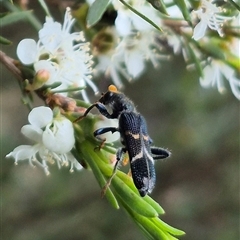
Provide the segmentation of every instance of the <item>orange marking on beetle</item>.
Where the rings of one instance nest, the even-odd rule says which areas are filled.
[[[134,134],[130,132],[132,131],[125,131],[125,134],[128,135],[132,136],[134,139],[139,139],[140,138],[140,134]],[[149,139],[149,136],[147,135],[142,135],[143,139],[146,141],[150,140]]]
[[[115,85],[111,85],[108,87],[108,91],[117,93],[118,91],[116,86]]]
[[[134,134],[129,131],[125,131],[125,134],[128,135],[132,136],[134,139],[139,139],[140,138],[140,134]]]

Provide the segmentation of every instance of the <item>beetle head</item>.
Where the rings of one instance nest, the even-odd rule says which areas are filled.
[[[103,94],[99,101],[100,102],[107,106],[109,106],[114,114],[115,117],[118,117],[121,112],[124,111],[135,111],[135,108],[133,102],[130,100],[122,93],[117,90],[116,86],[112,85],[110,85],[107,92]]]

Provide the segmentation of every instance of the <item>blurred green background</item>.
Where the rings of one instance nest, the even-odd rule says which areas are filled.
[[[145,117],[148,123],[149,133],[154,141],[155,145],[167,148],[173,152],[170,159],[156,162],[157,184],[151,196],[165,209],[166,214],[160,217],[169,224],[185,231],[187,235],[180,239],[191,240],[233,240],[240,239],[239,230],[239,189],[239,109],[239,103],[230,90],[223,95],[219,94],[216,88],[212,89],[204,89],[200,86],[197,75],[193,72],[186,71],[183,59],[177,56],[167,62],[163,62],[158,70],[154,70],[151,66],[141,78],[132,83],[125,82],[124,93],[134,101],[138,109]],[[51,168],[51,175],[47,177],[41,169],[30,167],[27,162],[21,162],[15,167],[13,159],[6,159],[5,155],[19,145],[29,143],[20,133],[21,127],[27,123],[28,110],[21,103],[21,94],[16,81],[12,75],[1,65],[1,239],[5,240],[76,239],[102,240],[145,239],[143,234],[122,209],[116,210],[109,205],[106,199],[100,199],[100,189],[91,172],[86,170],[70,174],[66,168],[58,171],[55,166]],[[14,43],[10,46],[1,46],[2,50],[11,56],[16,57],[16,45],[22,38],[36,38],[37,34],[27,22],[21,22],[10,27],[2,29],[2,35]],[[101,91],[105,91],[108,82],[102,82],[97,83]],[[35,8],[40,19],[44,20],[43,12],[39,9]],[[42,103],[35,97],[35,106]],[[90,91],[92,102],[97,99]]]

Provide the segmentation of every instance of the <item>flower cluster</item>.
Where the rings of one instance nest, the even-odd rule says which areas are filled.
[[[118,88],[122,87],[121,75],[130,81],[139,77],[144,72],[146,65],[146,61],[149,59],[155,68],[159,63],[158,59],[162,57],[157,53],[156,49],[158,49],[156,29],[150,24],[127,8],[121,3],[118,1],[112,1],[113,6],[117,13],[117,16],[115,20],[115,24],[113,28],[108,28],[107,33],[118,37],[112,37],[113,41],[115,41],[112,48],[107,51],[102,52],[97,50],[95,54],[98,60],[98,63],[95,69],[96,72],[103,72],[111,77],[113,82]],[[160,18],[156,11],[150,4],[142,0],[131,1],[131,6],[144,15],[148,16],[154,22],[160,25]]]
[[[39,38],[38,42],[32,39],[23,39],[19,44],[17,48],[17,54],[21,62],[26,65],[33,65],[36,75],[36,76],[32,85],[34,91],[35,90],[44,85],[52,86],[55,82],[61,84],[53,90],[64,90],[70,88],[85,88],[87,83],[92,88],[95,93],[97,93],[98,89],[91,80],[92,64],[93,64],[92,57],[89,53],[89,43],[85,42],[84,36],[83,32],[78,32],[70,33],[74,20],[71,15],[70,8],[67,8],[63,25],[54,21],[51,17],[47,17],[42,29],[39,32]],[[87,95],[83,89],[81,92],[85,101],[88,101]]]
[[[35,108],[29,113],[28,120],[30,124],[23,126],[21,130],[22,134],[36,143],[33,145],[21,145],[16,148],[5,157],[14,157],[16,165],[20,161],[25,160],[29,160],[29,162],[33,167],[36,164],[42,167],[47,175],[48,173],[49,175],[48,164],[52,164],[56,162],[59,168],[62,166],[70,166],[70,171],[73,171],[75,167],[78,171],[82,168],[70,151],[71,151],[75,144],[74,131],[71,121],[70,121],[58,113],[55,117],[53,111],[49,108],[44,106]]]
[[[114,26],[106,28],[100,34],[96,36],[93,42],[94,50],[94,54],[98,62],[94,69],[94,73],[98,74],[103,71],[120,89],[123,85],[121,78],[123,77],[129,81],[136,79],[143,73],[146,67],[146,62],[150,61],[154,67],[158,67],[161,62],[159,61],[169,59],[168,55],[164,54],[162,50],[167,46],[173,49],[174,54],[182,53],[185,60],[188,64],[194,62],[192,55],[194,53],[199,60],[205,62],[206,57],[193,42],[201,40],[207,45],[204,36],[208,33],[207,28],[217,32],[221,38],[224,36],[223,26],[226,24],[234,29],[237,25],[235,21],[238,18],[234,14],[226,15],[225,10],[222,6],[218,6],[211,0],[201,0],[198,9],[192,11],[189,17],[193,24],[193,29],[185,20],[182,13],[177,6],[172,6],[170,3],[167,8],[168,18],[162,19],[158,11],[148,2],[141,0],[126,1],[137,11],[148,18],[163,30],[162,34],[152,25],[126,7],[119,1],[111,1],[113,7],[117,13]],[[220,75],[227,79],[235,96],[239,99],[239,80],[235,73],[230,75],[225,73]],[[216,72],[214,66],[218,66],[213,62],[223,62],[213,58],[212,65],[202,71],[204,75],[200,81],[202,86],[206,87],[214,84],[203,84],[203,79],[208,78],[209,68]],[[189,9],[193,8],[188,1],[186,7]],[[234,70],[230,64],[225,67]],[[178,23],[176,26],[172,25],[174,21]],[[103,38],[103,46],[100,44]]]

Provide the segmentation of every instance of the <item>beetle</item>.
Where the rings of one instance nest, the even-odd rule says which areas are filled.
[[[107,92],[102,94],[101,98],[86,110],[83,116],[79,117],[76,121],[77,121],[85,117],[95,106],[101,114],[110,119],[118,119],[119,123],[118,128],[112,127],[107,127],[98,129],[94,132],[94,136],[98,138],[98,136],[107,132],[120,132],[121,142],[123,146],[118,149],[116,155],[117,160],[114,167],[112,175],[106,185],[105,190],[110,184],[111,180],[115,174],[119,163],[123,160],[124,155],[127,151],[129,157],[131,172],[133,181],[141,196],[143,197],[147,194],[151,193],[156,183],[156,177],[154,165],[154,160],[166,158],[170,156],[170,152],[168,150],[158,147],[152,146],[153,141],[148,134],[146,121],[142,115],[138,113],[133,102],[122,93],[118,91],[114,85],[110,85]],[[109,108],[111,112],[108,111]],[[104,140],[102,144],[103,146]]]

